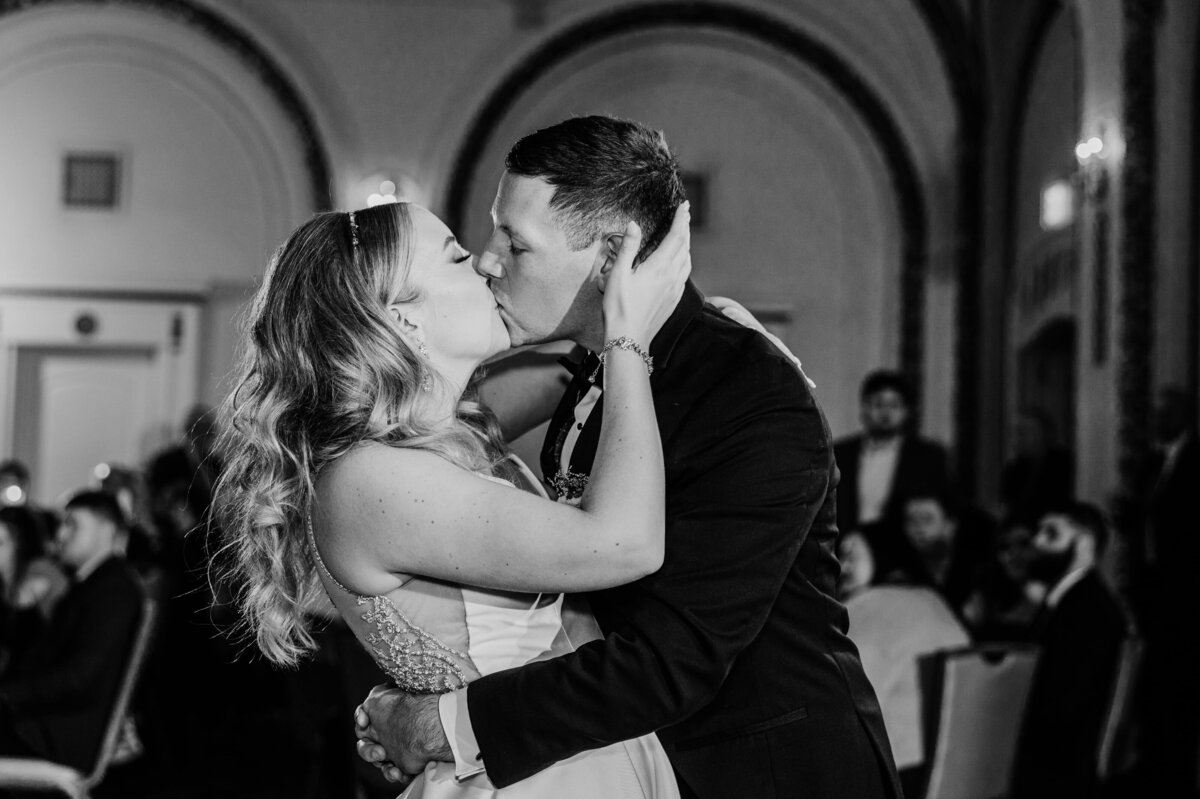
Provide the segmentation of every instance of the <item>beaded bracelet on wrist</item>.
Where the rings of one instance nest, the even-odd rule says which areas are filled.
[[[631,351],[640,356],[646,365],[648,375],[653,373],[653,357],[646,353],[633,339],[623,336],[607,342],[599,355],[600,364],[605,364],[606,356],[609,351],[614,348]]]

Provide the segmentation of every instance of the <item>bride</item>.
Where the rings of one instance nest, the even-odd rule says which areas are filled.
[[[396,686],[413,693],[441,693],[459,688],[478,676],[567,652],[600,635],[590,617],[564,604],[563,595],[629,583],[660,568],[664,545],[664,481],[662,455],[645,362],[641,355],[678,301],[690,268],[687,207],[681,207],[665,240],[635,273],[631,267],[642,236],[632,222],[612,262],[605,291],[605,416],[593,473],[579,506],[549,501],[524,465],[506,455],[496,419],[475,400],[473,381],[481,362],[508,349],[509,337],[485,279],[474,272],[474,260],[434,214],[414,204],[390,204],[350,213],[321,213],[295,231],[276,254],[252,306],[238,383],[222,407],[221,453],[226,465],[215,503],[241,611],[263,654],[278,664],[293,665],[314,647],[308,620],[327,597]],[[431,763],[404,793],[408,797],[656,797],[679,796],[669,761],[653,735],[577,755],[500,792],[483,775],[456,781],[453,763]]]

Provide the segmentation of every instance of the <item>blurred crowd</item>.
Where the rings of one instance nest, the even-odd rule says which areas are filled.
[[[1074,455],[1057,441],[1050,417],[1040,408],[1023,408],[1018,419],[1012,457],[1003,467],[999,505],[989,509],[970,504],[956,487],[944,447],[913,432],[913,395],[907,380],[897,372],[881,371],[867,375],[860,390],[862,432],[837,441],[841,578],[839,590],[850,616],[850,631],[878,693],[907,796],[921,796],[928,777],[917,660],[926,654],[987,643],[1035,646],[1039,659],[1026,705],[1012,773],[1014,797],[1128,795],[1197,796],[1200,702],[1195,686],[1198,661],[1197,594],[1188,586],[1200,556],[1182,496],[1200,484],[1200,448],[1196,439],[1194,399],[1176,388],[1163,391],[1156,412],[1158,446],[1137,482],[1113,498],[1111,513],[1074,497]],[[1123,728],[1120,774],[1101,783],[1097,765],[1122,661],[1132,641],[1142,653],[1133,693],[1134,719]],[[1124,547],[1119,569],[1114,567],[1111,545],[1116,537]]]
[[[1073,453],[1059,444],[1048,415],[1034,407],[1021,412],[997,508],[972,506],[956,487],[945,447],[913,432],[913,394],[902,374],[882,370],[866,376],[861,388],[861,432],[837,441],[840,593],[849,613],[850,631],[880,699],[906,795],[922,796],[927,767],[917,660],[929,653],[989,642],[1031,644],[1041,652],[1015,756],[1013,797],[1121,795],[1112,782],[1102,785],[1095,764],[1124,646],[1133,639],[1146,645],[1136,696],[1137,716],[1121,765],[1129,785],[1161,787],[1156,796],[1195,796],[1200,719],[1197,601],[1191,573],[1200,556],[1184,501],[1200,482],[1194,399],[1178,389],[1164,392],[1157,407],[1157,454],[1114,506],[1120,535],[1103,509],[1074,498]],[[90,770],[145,599],[158,608],[150,654],[101,796],[228,797],[391,795],[377,773],[355,757],[351,710],[383,676],[339,621],[325,626],[316,658],[293,672],[270,668],[252,643],[237,635],[231,599],[211,569],[217,537],[208,516],[219,472],[211,413],[199,407],[186,418],[180,440],[138,469],[103,463],[60,510],[31,502],[29,470],[12,459],[0,464],[0,752],[40,756]],[[1125,546],[1121,586],[1113,586],[1113,542]]]
[[[187,417],[179,442],[155,454],[141,469],[104,463],[94,467],[94,484],[78,488],[62,509],[41,507],[30,500],[30,474],[22,462],[0,462],[0,755],[43,757],[90,773],[95,764],[114,698],[147,600],[155,609],[149,652],[107,776],[97,795],[151,797],[302,797],[391,795],[375,771],[355,757],[351,710],[383,677],[342,624],[332,622],[319,634],[319,655],[294,672],[269,667],[239,632],[230,595],[211,566],[219,538],[209,523],[209,509],[220,466],[213,453],[215,434],[210,411],[197,407]]]

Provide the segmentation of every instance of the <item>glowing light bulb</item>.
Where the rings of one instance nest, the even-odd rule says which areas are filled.
[[[1086,161],[1091,154],[1090,143],[1081,141],[1076,145],[1075,150],[1076,157],[1080,161]]]
[[[24,491],[20,486],[14,485],[9,485],[4,491],[3,495],[5,502],[11,505],[16,505],[22,503],[24,496]]]
[[[393,196],[396,192],[396,184],[390,180],[385,180],[380,183],[379,189],[379,193],[385,196]]]
[[[1087,144],[1093,154],[1100,154],[1103,149],[1103,141],[1098,137],[1092,137],[1088,139]]]
[[[1064,228],[1071,224],[1074,218],[1075,206],[1074,188],[1068,180],[1060,180],[1051,183],[1044,187],[1042,192],[1041,215],[1041,227],[1045,230],[1055,230]]]
[[[111,467],[106,463],[101,463],[94,466],[93,473],[96,479],[101,481],[109,477],[111,473]]]
[[[368,207],[374,207],[384,203],[385,201],[384,197],[378,193],[373,193],[368,196],[367,201]]]

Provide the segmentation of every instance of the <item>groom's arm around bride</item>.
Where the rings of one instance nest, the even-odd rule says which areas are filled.
[[[684,783],[699,796],[757,795],[884,796],[893,768],[876,701],[846,634],[846,614],[833,597],[838,566],[834,555],[836,474],[827,424],[802,374],[761,336],[702,306],[701,294],[691,287],[652,346],[657,370],[652,380],[667,469],[667,555],[662,570],[632,584],[591,595],[592,605],[607,637],[568,656],[481,678],[466,689],[470,719],[491,781],[502,787],[583,750],[657,731]]]
[[[834,554],[836,473],[828,428],[806,380],[790,361],[760,335],[703,306],[701,294],[689,285],[676,311],[651,346],[656,366],[652,381],[666,464],[667,496],[666,558],[662,570],[634,583],[589,596],[607,637],[566,656],[479,678],[465,689],[470,724],[492,784],[505,787],[578,752],[657,731],[679,776],[684,796],[898,796],[891,756],[877,702],[846,633],[846,612],[833,598],[838,565]],[[588,460],[586,451],[572,458],[573,464]]]

